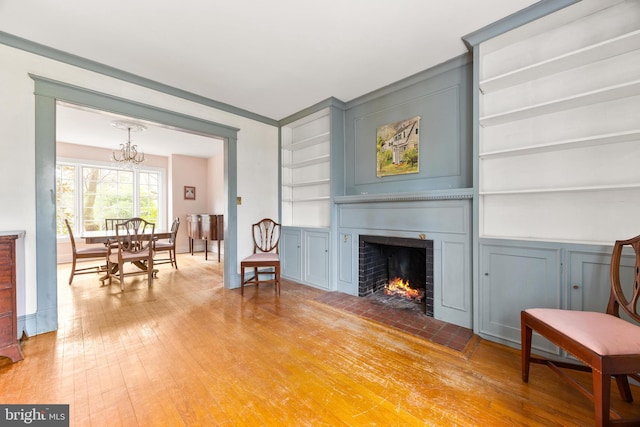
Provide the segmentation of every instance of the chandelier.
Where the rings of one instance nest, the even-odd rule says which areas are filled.
[[[120,144],[120,150],[114,150],[112,154],[112,160],[124,168],[133,168],[138,166],[145,161],[144,153],[137,151],[137,145],[131,145],[131,132],[140,132],[146,130],[145,126],[141,124],[128,122],[115,121],[111,124],[116,128],[128,131],[128,139],[126,144]]]

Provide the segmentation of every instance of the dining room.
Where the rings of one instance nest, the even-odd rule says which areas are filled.
[[[216,262],[224,250],[224,245],[209,244],[203,239],[191,240],[188,235],[187,220],[191,214],[209,213],[224,215],[224,165],[222,140],[152,123],[60,102],[56,119],[56,211],[57,261],[59,265],[73,262],[74,248],[71,243],[70,232],[74,234],[77,251],[103,246],[106,237],[115,238],[115,232],[108,221],[140,217],[153,224],[157,241],[171,240],[171,229],[176,218],[182,226],[177,227],[174,243],[176,253],[190,252]],[[65,226],[65,219],[70,223],[71,231]]]

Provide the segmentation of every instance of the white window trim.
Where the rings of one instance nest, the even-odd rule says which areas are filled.
[[[78,236],[81,232],[78,225],[83,222],[82,213],[82,197],[77,194],[82,192],[82,186],[81,167],[85,166],[90,167],[95,167],[117,169],[117,165],[115,165],[111,162],[83,159],[62,157],[56,157],[56,165],[68,165],[76,167],[75,181],[76,185],[75,209],[76,215],[76,220],[73,226],[73,233]],[[157,228],[167,228],[167,190],[168,184],[166,178],[166,168],[142,166],[136,170],[146,171],[159,173],[160,183],[158,198],[158,219]],[[134,206],[137,207],[139,203],[139,194],[136,190],[134,193]],[[134,174],[134,185],[137,186],[139,181],[138,174]],[[58,236],[58,242],[69,241],[68,237],[62,237]]]

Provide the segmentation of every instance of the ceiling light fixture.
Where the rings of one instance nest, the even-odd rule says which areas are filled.
[[[146,160],[143,152],[138,153],[137,145],[131,145],[131,132],[140,132],[146,130],[146,126],[136,123],[119,121],[115,121],[111,123],[113,127],[123,130],[128,130],[128,139],[126,144],[120,144],[120,150],[113,150],[112,157],[113,161],[123,168],[133,168],[138,166]]]

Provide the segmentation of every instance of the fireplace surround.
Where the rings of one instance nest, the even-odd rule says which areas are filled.
[[[410,287],[419,291],[423,297],[415,301],[426,315],[433,317],[434,276],[433,271],[433,240],[428,240],[397,237],[366,235],[359,235],[359,268],[358,297],[369,297],[375,295],[381,295],[387,285],[397,277],[408,283]]]

